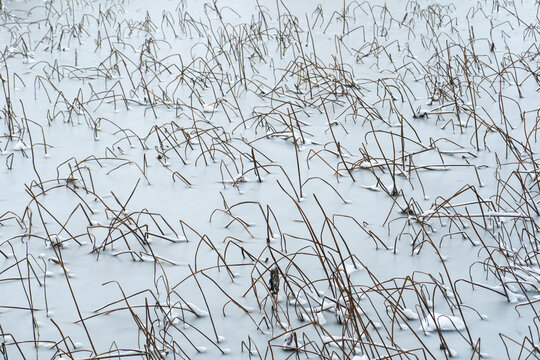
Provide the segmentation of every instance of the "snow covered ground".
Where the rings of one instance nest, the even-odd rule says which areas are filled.
[[[241,359],[305,358],[344,359],[539,358],[540,243],[540,177],[538,135],[540,120],[540,2],[532,0],[431,1],[187,0],[3,0],[0,28],[0,359],[212,359],[222,356]]]

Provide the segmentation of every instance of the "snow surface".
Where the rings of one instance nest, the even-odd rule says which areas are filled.
[[[234,359],[299,357],[361,360],[391,357],[469,359],[478,356],[534,356],[540,335],[530,332],[540,305],[540,264],[537,257],[540,228],[539,105],[539,1],[477,1],[458,0],[400,1],[221,0],[211,1],[155,0],[2,0],[0,14],[0,352],[10,359],[120,358],[211,359],[227,355]]]

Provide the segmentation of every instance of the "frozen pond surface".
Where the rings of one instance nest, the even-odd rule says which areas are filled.
[[[540,120],[540,2],[532,0],[514,1],[302,1],[52,0],[1,0],[0,27],[0,359],[213,359],[224,355],[231,358],[416,359],[527,359],[540,357],[538,318],[540,295],[540,177],[538,135]]]

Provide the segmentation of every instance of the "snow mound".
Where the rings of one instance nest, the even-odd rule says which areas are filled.
[[[455,316],[446,315],[437,313],[434,313],[433,316],[429,315],[422,320],[422,325],[418,330],[429,331],[434,331],[438,329],[442,331],[459,331],[465,329],[465,325],[462,319]]]

